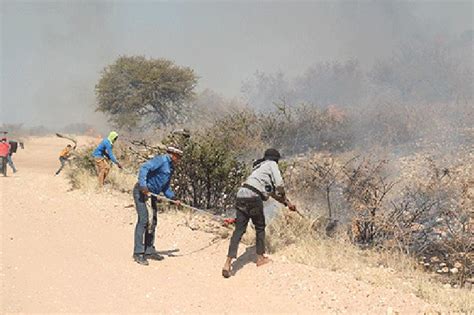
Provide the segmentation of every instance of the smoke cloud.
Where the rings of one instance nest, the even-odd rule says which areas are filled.
[[[121,55],[144,55],[148,57],[173,59],[177,64],[192,67],[200,77],[199,89],[209,88],[229,97],[240,97],[242,84],[258,70],[271,73],[280,71],[289,76],[299,75],[314,64],[324,61],[357,59],[363,67],[370,67],[378,60],[390,56],[399,43],[418,40],[427,36],[443,38],[454,38],[473,30],[473,5],[471,1],[441,2],[352,1],[294,3],[248,2],[208,3],[177,3],[82,1],[54,2],[21,2],[5,0],[0,3],[1,36],[0,123],[23,123],[27,126],[44,125],[55,129],[71,123],[90,123],[103,128],[106,119],[94,111],[95,103],[94,87],[98,80],[102,69]]]

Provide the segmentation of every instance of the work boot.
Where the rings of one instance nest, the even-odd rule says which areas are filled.
[[[155,253],[147,254],[145,254],[145,258],[148,259],[160,261],[164,259],[164,257],[156,252]]]
[[[149,264],[144,254],[135,254],[134,253],[133,258],[138,264],[145,265],[149,265]]]

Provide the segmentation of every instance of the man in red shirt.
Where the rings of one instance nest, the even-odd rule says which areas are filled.
[[[3,175],[6,176],[6,173],[7,169],[6,169],[8,157],[10,149],[10,144],[8,143],[6,138],[2,138],[0,142],[0,156]]]

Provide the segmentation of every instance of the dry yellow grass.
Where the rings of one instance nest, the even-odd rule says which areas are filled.
[[[130,192],[137,181],[137,175],[123,171],[113,166],[106,180],[105,188],[116,190],[122,192]],[[89,192],[96,191],[99,189],[97,176],[91,174],[86,170],[78,168],[72,168],[67,170],[67,175],[74,189],[80,189]]]
[[[331,238],[324,237],[312,229],[313,221],[294,215],[285,214],[278,217],[267,227],[267,242],[269,251],[284,257],[291,261],[326,269],[341,272],[372,285],[400,290],[414,294],[428,302],[442,307],[454,312],[474,313],[474,292],[470,289],[449,288],[419,268],[415,260],[401,253],[384,251],[368,250],[362,250],[347,241],[342,235]],[[254,242],[255,233],[249,229],[244,238],[245,242]]]

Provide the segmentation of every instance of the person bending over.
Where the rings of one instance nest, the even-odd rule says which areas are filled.
[[[98,176],[99,187],[104,187],[105,180],[109,173],[110,169],[110,161],[116,164],[121,170],[122,166],[118,161],[113,153],[113,146],[118,138],[117,132],[113,131],[109,133],[108,137],[103,139],[102,141],[93,152],[92,155],[94,157]]]
[[[290,202],[286,196],[282,176],[278,164],[281,157],[280,153],[275,149],[267,149],[264,154],[263,158],[258,160],[254,163],[252,172],[239,189],[236,197],[236,214],[235,229],[231,238],[227,256],[222,272],[222,275],[226,278],[230,277],[231,267],[232,260],[236,258],[239,244],[242,237],[246,231],[249,220],[254,224],[256,232],[256,240],[257,266],[261,266],[271,261],[265,254],[265,218],[263,208],[263,202],[267,200],[271,197],[288,207],[291,211],[296,211],[296,207]]]
[[[175,195],[170,186],[170,182],[176,165],[181,159],[183,152],[175,147],[168,147],[165,154],[156,156],[142,165],[139,170],[138,181],[134,187],[133,194],[138,218],[134,234],[134,242],[133,259],[138,263],[142,265],[148,265],[148,259],[159,260],[164,258],[157,253],[154,245],[155,237],[155,231],[157,223],[157,199],[155,195],[162,193],[169,199],[175,199]],[[150,195],[152,192],[151,201],[151,214],[146,203]],[[175,204],[180,204],[176,200]]]

